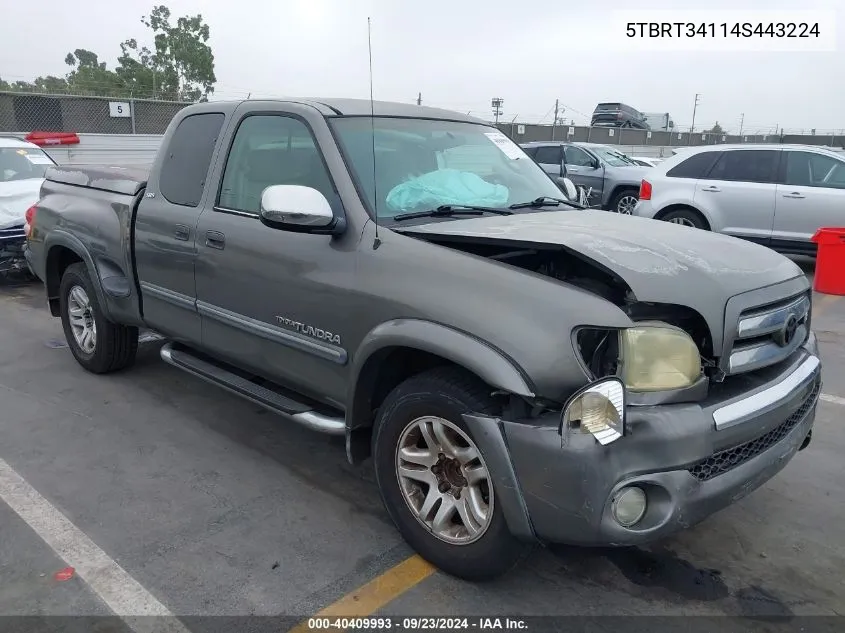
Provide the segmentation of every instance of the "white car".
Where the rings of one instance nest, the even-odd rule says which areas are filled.
[[[763,244],[784,253],[814,255],[817,249],[811,239],[819,228],[842,227],[845,207],[845,154],[816,146],[781,144],[741,144],[737,145],[713,145],[687,149],[664,161],[643,178],[634,215],[722,233]]]
[[[0,136],[0,273],[23,269],[25,265],[22,253],[25,236],[24,228],[26,211],[38,201],[46,169],[56,164],[39,146],[14,137]]]

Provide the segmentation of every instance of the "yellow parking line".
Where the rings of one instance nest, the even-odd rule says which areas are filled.
[[[437,569],[418,555],[413,555],[364,585],[354,590],[314,615],[312,618],[327,617],[364,617],[372,614],[434,573]],[[315,628],[309,628],[307,619],[290,629],[289,633],[298,633],[313,632]]]

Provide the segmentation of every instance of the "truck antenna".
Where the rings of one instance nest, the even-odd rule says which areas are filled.
[[[375,133],[374,114],[373,82],[372,59],[371,30],[371,18],[367,17],[368,29],[369,77],[370,98],[371,114],[371,131],[372,149],[373,171],[373,191],[375,223],[375,236],[373,244],[373,250],[377,250],[381,243],[378,231],[379,226],[378,221],[378,214],[379,208],[377,190]]]

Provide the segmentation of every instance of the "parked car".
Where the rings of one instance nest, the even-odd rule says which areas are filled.
[[[612,146],[588,143],[550,142],[531,142],[522,145],[523,149],[552,177],[565,176],[569,178],[577,185],[591,191],[589,201],[591,206],[624,214],[631,214],[636,203],[641,181],[649,169],[641,165]]]
[[[37,202],[46,169],[55,163],[39,146],[12,136],[0,136],[0,274],[27,272],[23,251],[25,240],[25,217],[27,209]]]
[[[184,107],[171,120],[151,170],[76,166],[50,169],[32,220],[27,256],[44,284],[51,314],[60,318],[71,354],[84,369],[101,374],[128,368],[135,360],[139,328],[148,328],[167,338],[160,355],[167,363],[270,409],[285,421],[344,438],[350,463],[372,457],[376,484],[389,515],[409,545],[442,570],[464,578],[483,579],[506,572],[537,542],[616,546],[652,542],[696,523],[768,481],[810,442],[821,378],[816,338],[810,331],[811,289],[798,265],[769,249],[720,235],[638,218],[570,208],[559,202],[557,185],[516,145],[489,124],[457,113],[410,105],[344,100],[208,102]]]
[[[721,145],[691,148],[661,163],[644,178],[639,195],[640,201],[634,211],[636,215],[723,233],[757,242],[786,253],[814,255],[816,248],[811,236],[821,227],[842,226],[845,206],[845,155],[817,146],[763,144],[759,145]]]
[[[594,110],[591,120],[591,126],[600,127],[613,127],[643,129],[649,129],[649,126],[643,113],[632,107],[622,103],[599,103]]]

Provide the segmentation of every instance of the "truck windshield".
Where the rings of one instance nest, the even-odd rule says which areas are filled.
[[[479,124],[427,119],[376,117],[346,117],[331,120],[340,148],[351,171],[356,179],[370,209],[381,218],[392,218],[401,214],[435,209],[444,205],[457,206],[466,205],[500,209],[508,209],[509,205],[533,200],[539,197],[561,198],[561,191],[546,173],[517,145],[495,128]]]
[[[591,147],[590,149],[600,157],[603,161],[612,166],[627,166],[636,165],[637,163],[622,153],[610,148],[600,147]]]
[[[39,179],[44,177],[46,169],[54,164],[51,158],[41,150],[36,148],[6,147],[0,147],[0,182],[5,182],[32,179]]]

